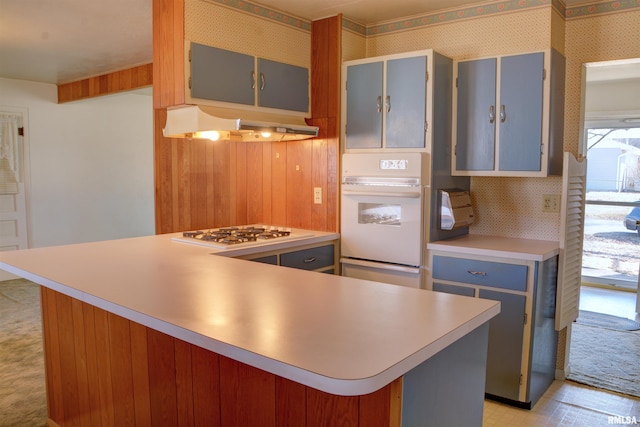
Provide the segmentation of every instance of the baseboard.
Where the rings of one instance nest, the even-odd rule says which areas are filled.
[[[516,407],[529,410],[533,407],[531,402],[523,402],[510,399],[499,396],[493,395],[485,392],[485,398],[491,400],[510,405]]]
[[[568,366],[567,368],[563,369],[556,369],[555,372],[555,377],[553,377],[557,380],[561,380],[564,381],[570,373]]]

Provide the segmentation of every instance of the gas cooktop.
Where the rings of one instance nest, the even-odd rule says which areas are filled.
[[[238,226],[190,231],[183,232],[181,237],[175,237],[171,239],[182,242],[202,245],[220,249],[226,249],[242,247],[264,245],[281,241],[312,237],[312,234],[298,233],[289,228],[260,225],[252,225],[248,226]]]

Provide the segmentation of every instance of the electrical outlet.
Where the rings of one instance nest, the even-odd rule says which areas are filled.
[[[560,195],[556,195],[544,194],[543,197],[543,201],[542,212],[560,212]]]
[[[320,187],[314,187],[314,204],[322,204],[322,188]]]

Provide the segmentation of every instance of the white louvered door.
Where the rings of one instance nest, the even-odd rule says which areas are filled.
[[[555,330],[559,331],[565,328],[578,317],[581,279],[584,221],[585,212],[586,174],[587,158],[582,158],[578,161],[572,153],[565,152],[564,156],[561,210],[560,244],[558,282],[556,304]]]
[[[24,129],[24,122],[25,112],[6,110],[3,107],[0,111],[0,251],[8,251],[28,248],[27,206],[25,170],[27,154],[24,145],[24,137],[20,134],[19,129]],[[0,281],[16,278],[15,276],[0,269]]]

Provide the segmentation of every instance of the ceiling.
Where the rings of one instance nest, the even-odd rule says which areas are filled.
[[[152,0],[12,0],[0,0],[0,77],[57,84],[78,80],[151,62],[152,58]],[[260,4],[309,20],[320,19],[340,13],[363,24],[377,23],[402,17],[429,13],[438,10],[454,8],[479,2],[472,0],[259,0]],[[640,62],[635,69],[623,66],[625,74],[640,75]],[[608,78],[603,67],[593,75],[601,79]],[[583,4],[585,0],[564,0],[567,5]]]

